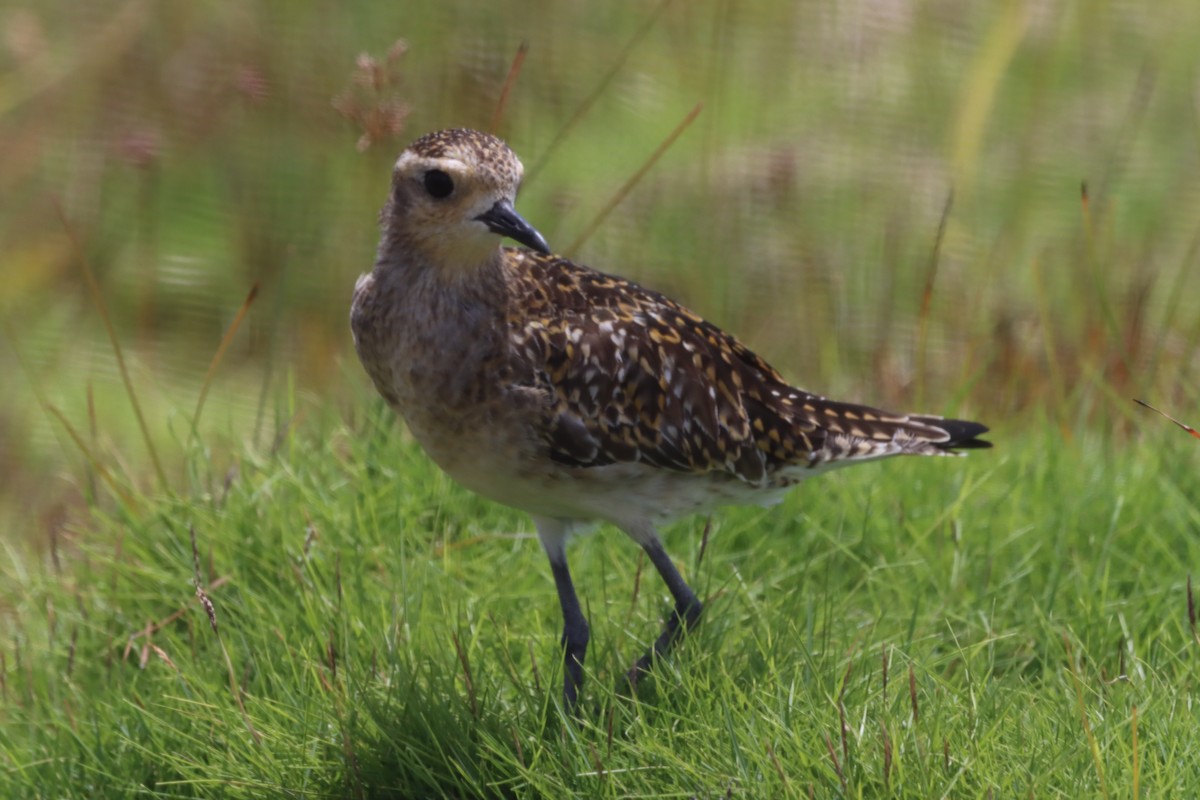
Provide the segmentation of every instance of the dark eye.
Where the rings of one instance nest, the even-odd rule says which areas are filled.
[[[451,177],[444,171],[434,169],[426,172],[424,176],[424,184],[426,189],[431,196],[439,199],[447,197],[454,191],[454,183]]]

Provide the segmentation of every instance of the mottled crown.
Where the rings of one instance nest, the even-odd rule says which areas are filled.
[[[457,160],[476,169],[490,171],[499,184],[519,184],[523,170],[520,160],[504,141],[493,135],[470,129],[444,129],[424,135],[409,146],[407,151],[420,157],[434,159],[448,158]]]

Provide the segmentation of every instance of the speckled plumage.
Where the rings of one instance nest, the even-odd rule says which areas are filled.
[[[534,229],[511,210],[522,173],[521,163],[501,140],[475,131],[452,130],[427,135],[407,148],[395,166],[375,269],[358,280],[351,322],[358,354],[380,394],[404,417],[417,440],[445,471],[475,492],[533,513],[553,566],[570,634],[573,598],[562,544],[574,524],[597,519],[615,523],[645,546],[677,598],[675,622],[638,666],[643,669],[699,611],[699,603],[662,552],[653,526],[677,516],[730,503],[774,502],[791,486],[822,468],[898,454],[945,455],[951,448],[988,446],[975,438],[987,429],[976,423],[889,412],[825,399],[789,385],[777,371],[732,336],[659,293],[553,255]],[[567,634],[567,702],[575,700],[582,660]],[[510,235],[540,251],[500,247],[497,233]]]
[[[535,372],[537,384],[554,398],[553,411],[543,424],[551,459],[568,466],[593,467],[632,461],[692,474],[724,473],[756,488],[773,488],[811,469],[834,462],[903,453],[943,455],[966,434],[983,432],[937,418],[900,415],[823,398],[790,386],[776,370],[732,336],[659,293],[553,256],[516,251],[508,252],[509,285],[516,296],[507,316],[514,356]]]

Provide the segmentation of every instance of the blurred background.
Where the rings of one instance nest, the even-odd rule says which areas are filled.
[[[572,255],[670,294],[737,334],[802,387],[872,403],[977,417],[994,425],[998,443],[1048,419],[1066,440],[1084,430],[1128,437],[1135,394],[1195,422],[1197,393],[1191,371],[1200,334],[1200,46],[1200,4],[1192,2],[959,2],[950,0],[581,2],[426,0],[384,3],[120,1],[27,3],[7,0],[0,16],[0,538],[53,539],[96,487],[98,473],[147,490],[159,482],[86,273],[93,272],[168,485],[186,486],[183,452],[204,447],[218,466],[272,447],[282,429],[320,433],[376,403],[353,354],[346,315],[354,279],[372,266],[378,213],[397,151],[424,132],[455,125],[496,130],[525,160],[527,179],[518,206],[559,251],[571,247],[698,103],[698,117]],[[259,291],[211,382],[201,423],[191,425],[214,353],[254,285]],[[507,75],[523,43],[528,51],[498,116]]]

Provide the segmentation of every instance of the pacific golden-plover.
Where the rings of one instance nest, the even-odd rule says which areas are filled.
[[[576,705],[590,632],[568,570],[565,547],[569,534],[580,525],[602,520],[617,526],[642,546],[675,600],[664,631],[628,673],[633,682],[701,615],[701,603],[663,548],[655,528],[668,520],[730,504],[776,502],[799,481],[832,467],[902,454],[945,455],[954,448],[988,447],[981,423],[897,413],[826,399],[795,387],[740,341],[662,294],[554,255],[544,239],[513,207],[524,167],[505,143],[488,134],[458,128],[425,135],[407,148],[395,163],[374,270],[355,284],[351,320],[357,353],[380,395],[400,414],[423,449],[451,477],[474,492],[531,514],[554,577],[564,620],[564,702]],[[505,236],[531,249],[500,247]]]

